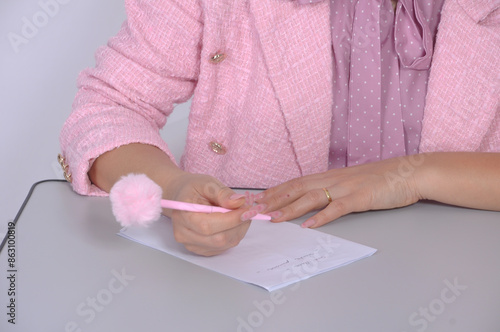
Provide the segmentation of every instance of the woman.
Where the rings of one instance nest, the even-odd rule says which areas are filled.
[[[317,227],[349,212],[403,206],[424,198],[479,208],[498,209],[499,154],[427,154],[411,157],[418,152],[443,151],[500,151],[498,96],[498,59],[490,54],[498,54],[498,11],[487,2],[448,0],[444,6],[436,53],[433,49],[442,1],[427,2],[400,0],[394,8],[391,1],[317,1],[313,2],[264,0],[254,1],[131,1],[127,3],[128,20],[118,35],[97,53],[97,66],[82,73],[73,112],[63,128],[61,138],[64,168],[76,191],[83,194],[102,195],[123,175],[133,172],[146,174],[163,187],[165,198],[222,206],[236,210],[226,214],[203,215],[177,211],[163,211],[173,219],[175,238],[193,252],[203,255],[214,255],[236,245],[243,237],[253,216],[259,212],[270,213],[277,222],[297,217],[311,210],[325,208],[304,223],[304,227]],[[185,101],[194,94],[185,153],[178,167],[158,132],[176,103]],[[465,81],[457,85],[456,70],[460,65],[482,69],[475,86],[492,101],[486,106],[472,101],[466,106],[453,104],[456,97],[476,93]],[[225,186],[269,188],[252,206]],[[473,39],[479,35],[489,47],[483,52],[476,52],[460,37],[464,34]],[[463,127],[457,134],[455,127],[468,111],[479,116],[475,126]],[[476,57],[456,57],[453,52],[457,46],[466,49]],[[480,183],[484,190],[469,191],[471,181]],[[427,82],[431,60],[434,61],[426,100]]]

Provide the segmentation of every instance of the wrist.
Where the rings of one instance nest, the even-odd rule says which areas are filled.
[[[157,183],[162,187],[163,191],[163,198],[170,200],[179,200],[178,197],[183,188],[190,182],[190,177],[192,174],[177,168],[178,169],[170,169],[165,172],[157,179]]]
[[[413,174],[413,180],[416,193],[419,200],[426,199],[432,199],[433,195],[432,193],[435,189],[439,178],[439,168],[436,162],[436,153],[423,153],[418,155],[418,159],[419,161],[417,165],[415,165],[415,170]]]

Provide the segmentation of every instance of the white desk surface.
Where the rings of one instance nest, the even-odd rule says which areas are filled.
[[[271,331],[275,332],[304,331],[387,331],[401,332],[424,331],[467,331],[500,332],[500,213],[459,208],[432,203],[420,203],[401,209],[352,214],[322,227],[322,231],[376,248],[378,252],[373,256],[271,293],[256,286],[243,283],[117,236],[120,226],[114,221],[108,198],[78,197],[65,182],[45,182],[36,185],[33,194],[18,217],[15,232],[16,256],[16,326],[8,323],[9,287],[6,246],[0,253],[0,266],[4,276],[0,285],[0,331],[96,331]]]

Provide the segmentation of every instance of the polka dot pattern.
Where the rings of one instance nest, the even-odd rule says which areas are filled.
[[[423,4],[416,0],[400,0],[395,10],[390,0],[331,0],[331,27],[334,58],[334,101],[329,168],[339,168],[418,152],[429,69],[432,55],[433,39],[436,32],[442,0],[433,1],[431,5]]]

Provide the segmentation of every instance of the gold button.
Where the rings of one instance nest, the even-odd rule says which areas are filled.
[[[58,154],[57,159],[62,168],[64,173],[64,177],[67,181],[71,183],[72,181],[72,177],[70,172],[69,171],[69,166],[70,165],[66,164],[65,159],[61,154]]]
[[[70,183],[72,182],[72,177],[71,173],[64,172],[64,177],[66,180],[67,181]]]
[[[210,57],[210,62],[214,63],[215,64],[222,62],[226,57],[226,54],[222,53],[218,53]]]
[[[216,154],[223,155],[227,152],[226,151],[225,147],[221,144],[213,141],[209,143],[209,145],[212,151],[216,153]]]
[[[58,161],[64,171],[66,171],[68,167],[68,166],[65,162],[65,158],[60,154],[58,154]]]
[[[63,165],[61,164],[64,162],[64,158],[61,154],[57,154],[59,155],[57,156],[59,164]]]

